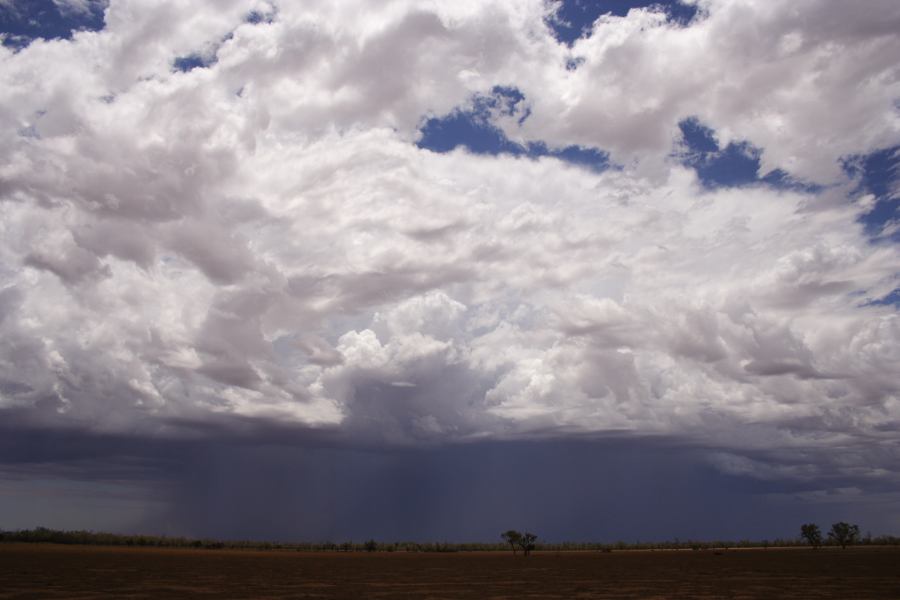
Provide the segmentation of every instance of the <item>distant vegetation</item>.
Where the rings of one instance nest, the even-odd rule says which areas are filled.
[[[293,543],[249,541],[229,541],[180,537],[114,534],[88,531],[62,531],[40,527],[31,530],[0,531],[0,542],[19,542],[119,546],[184,548],[348,552],[452,552],[483,551],[522,550],[526,554],[532,551],[595,551],[634,550],[703,550],[760,547],[790,547],[814,544],[804,535],[795,539],[753,540],[724,541],[681,540],[654,542],[583,543],[579,542],[537,543],[534,534],[524,534],[511,530],[502,534],[503,542],[494,543],[398,542],[377,542],[373,539],[358,543],[350,541],[343,542]],[[823,541],[819,532],[818,543],[844,547],[851,544],[868,545],[900,545],[900,537],[890,536],[860,537],[858,526],[841,522],[833,525],[827,541]],[[507,536],[510,532],[519,534],[519,538],[512,537],[512,542]]]
[[[849,545],[856,543],[859,539],[860,534],[858,526],[849,524],[845,522],[834,523],[828,534],[828,538],[843,548]]]
[[[522,549],[524,556],[528,556],[531,551],[535,549],[537,536],[529,532],[521,533],[515,530],[508,530],[500,534],[500,537],[511,546],[514,556],[516,553],[517,547]]]
[[[822,543],[822,538],[821,531],[817,525],[813,523],[809,523],[801,525],[801,537],[814,548],[818,548]]]
[[[509,544],[515,556],[519,543],[521,541],[522,535],[521,533],[515,530],[509,530],[501,534],[501,537],[505,542]]]

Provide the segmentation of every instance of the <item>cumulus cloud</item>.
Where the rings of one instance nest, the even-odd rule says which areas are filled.
[[[529,71],[517,84],[533,102],[533,117],[522,126],[520,135],[567,144],[573,143],[606,148],[621,164],[643,163],[648,171],[656,167],[648,157],[662,157],[669,151],[677,122],[695,115],[718,131],[723,142],[748,140],[761,150],[761,174],[780,168],[802,179],[831,184],[841,178],[840,159],[849,155],[895,145],[898,133],[898,67],[892,58],[900,49],[895,32],[900,21],[900,9],[891,1],[877,2],[860,12],[850,5],[813,0],[789,4],[765,2],[703,0],[697,3],[701,13],[687,28],[668,21],[665,14],[652,9],[632,10],[627,17],[605,16],[595,22],[590,36],[578,40],[566,56]],[[564,70],[564,63],[575,58],[583,63],[575,70]]]
[[[396,444],[609,434],[663,435],[724,449],[713,461],[723,469],[744,472],[778,457],[746,458],[741,453],[803,450],[811,463],[835,448],[850,449],[847,472],[869,460],[873,443],[886,453],[900,423],[900,321],[893,306],[870,303],[897,288],[897,246],[871,243],[858,219],[868,205],[851,201],[840,159],[898,143],[898,8],[890,1],[866,12],[836,3],[700,2],[700,18],[685,28],[648,9],[598,20],[591,35],[569,47],[556,41],[545,22],[553,7],[542,2],[446,3],[295,3],[112,0],[106,10],[106,29],[2,51],[0,73],[0,409],[22,415],[34,426],[159,436],[185,436],[184,423],[278,423],[355,439]],[[414,144],[425,117],[445,114],[498,84],[522,90],[530,116],[492,115],[511,139],[602,148],[619,167],[598,174],[555,159],[431,152]],[[815,194],[752,186],[709,190],[672,158],[681,121],[691,116],[715,128],[722,142],[745,139],[761,149],[762,167],[833,185]],[[182,72],[174,61],[188,55],[204,56],[203,66]],[[806,473],[802,467],[768,467],[765,473]],[[572,56],[585,60],[575,71],[565,67]]]

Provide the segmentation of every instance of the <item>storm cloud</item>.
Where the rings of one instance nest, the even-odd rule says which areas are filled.
[[[700,0],[688,24],[650,6],[602,16],[571,45],[553,35],[556,4],[541,1],[488,3],[183,1],[57,2],[61,15],[103,10],[104,27],[0,48],[0,427],[11,442],[0,445],[4,472],[83,480],[156,481],[175,514],[162,509],[151,526],[208,535],[277,536],[264,522],[233,523],[241,507],[266,504],[253,490],[284,489],[282,500],[268,502],[288,520],[292,498],[309,498],[309,514],[324,515],[328,506],[351,519],[306,516],[290,533],[317,537],[491,535],[503,510],[498,490],[525,476],[524,468],[490,468],[480,463],[539,464],[545,486],[560,463],[567,490],[592,470],[632,474],[626,498],[653,493],[647,481],[680,460],[679,489],[746,487],[745,510],[761,523],[760,494],[801,493],[811,505],[838,494],[891,498],[900,488],[900,324],[895,301],[900,258],[893,215],[873,227],[863,222],[875,207],[896,201],[896,178],[879,194],[866,189],[860,164],[899,145],[900,6],[879,0],[862,10],[845,3]],[[709,185],[698,174],[683,123],[702,123],[716,140],[702,161],[737,147],[753,160],[756,180],[740,185]],[[433,151],[421,142],[426,121],[467,114],[519,152]],[[370,517],[358,500],[368,480],[392,489]],[[45,454],[37,440],[80,440],[88,455]],[[567,159],[566,148],[603,153],[608,168],[589,168]],[[546,507],[524,506],[521,521],[566,511],[562,496]],[[745,534],[723,518],[698,533]],[[573,524],[545,522],[558,537],[579,537]],[[658,535],[692,535],[659,517]],[[874,526],[896,526],[900,513],[884,510]],[[590,483],[584,498],[603,497],[603,485]],[[489,507],[464,517],[467,501]],[[630,535],[597,527],[589,535]],[[583,523],[587,501],[571,514]]]

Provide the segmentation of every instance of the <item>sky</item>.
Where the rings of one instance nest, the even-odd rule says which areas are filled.
[[[895,0],[867,0],[866,7],[828,0],[494,1],[0,0],[0,530],[39,526],[244,539],[494,541],[508,528],[529,529],[543,540],[591,541],[797,537],[800,523],[849,521],[874,534],[900,534],[900,10]]]

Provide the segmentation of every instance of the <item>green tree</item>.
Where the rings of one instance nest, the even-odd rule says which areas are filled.
[[[535,546],[534,542],[536,541],[537,537],[536,535],[529,532],[525,532],[521,537],[519,541],[519,545],[523,550],[525,556],[528,556],[532,550],[534,550]]]
[[[374,552],[376,551],[378,546],[377,542],[373,539],[369,539],[371,540],[366,541],[364,545],[364,549],[368,552]]]
[[[522,539],[522,534],[515,530],[509,530],[500,534],[502,539],[508,543],[511,547],[515,556],[517,547],[520,543]]]
[[[844,549],[847,545],[851,545],[858,540],[860,534],[858,525],[852,525],[845,522],[839,522],[832,525],[831,529],[828,533],[828,537]]]
[[[809,523],[801,525],[801,537],[814,548],[818,548],[822,542],[822,534],[820,528],[815,523]]]

